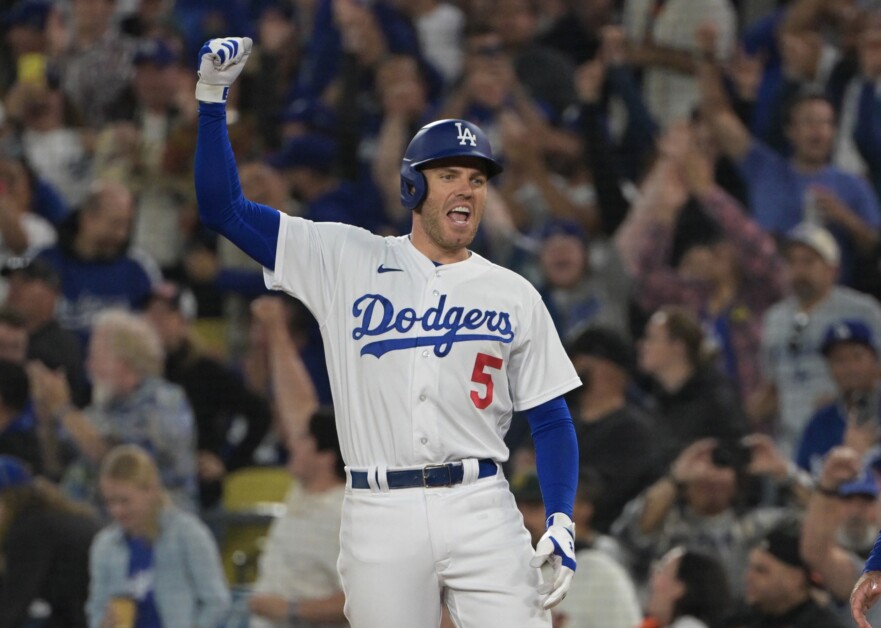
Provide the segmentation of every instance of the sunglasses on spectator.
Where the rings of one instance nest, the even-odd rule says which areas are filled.
[[[810,321],[809,315],[803,312],[799,312],[795,314],[787,343],[788,349],[791,354],[797,354],[801,353],[804,343],[804,332]]]

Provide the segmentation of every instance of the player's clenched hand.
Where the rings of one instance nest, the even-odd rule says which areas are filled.
[[[247,37],[228,37],[209,40],[202,47],[199,52],[199,79],[196,89],[196,99],[205,102],[226,102],[229,87],[241,73],[252,48],[252,40]]]
[[[868,571],[862,575],[855,585],[850,599],[852,616],[859,628],[872,628],[867,620],[865,614],[871,606],[875,604],[881,596],[881,572],[877,571]]]
[[[535,555],[529,564],[533,567],[539,567],[547,561],[553,566],[553,582],[543,585],[539,592],[548,594],[542,604],[543,608],[549,609],[555,606],[564,598],[570,587],[576,568],[576,563],[574,547],[574,524],[568,516],[562,513],[555,513],[548,519],[546,531],[536,546]]]

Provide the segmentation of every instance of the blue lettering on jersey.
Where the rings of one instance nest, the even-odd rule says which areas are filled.
[[[435,356],[444,357],[449,353],[454,343],[467,341],[496,340],[508,344],[514,339],[509,313],[475,308],[468,310],[460,306],[446,307],[446,295],[441,295],[436,306],[428,308],[421,316],[412,308],[403,308],[398,311],[388,298],[379,294],[365,294],[354,301],[352,313],[360,322],[352,331],[352,339],[359,340],[366,336],[382,336],[394,332],[405,334],[409,332],[419,323],[421,330],[430,334],[417,337],[385,339],[369,342],[362,346],[360,354],[379,357],[390,351],[423,346],[434,346]],[[464,330],[476,331],[481,330],[486,333],[461,333]],[[429,332],[444,332],[435,335]]]

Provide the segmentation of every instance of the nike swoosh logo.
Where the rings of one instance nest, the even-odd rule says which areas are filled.
[[[386,267],[382,264],[378,267],[377,272],[381,274],[389,272],[403,272],[403,269]]]

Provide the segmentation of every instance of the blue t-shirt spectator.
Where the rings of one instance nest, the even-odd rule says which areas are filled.
[[[783,234],[805,219],[804,206],[806,195],[811,186],[826,188],[836,196],[871,228],[876,229],[881,225],[881,210],[869,184],[861,178],[830,165],[815,173],[807,174],[798,172],[789,161],[758,140],[754,140],[739,165],[749,190],[750,205],[757,223],[772,234]],[[834,224],[826,225],[835,237],[842,252],[841,269],[841,281],[848,284],[852,276],[854,260],[854,243],[849,234]]]

